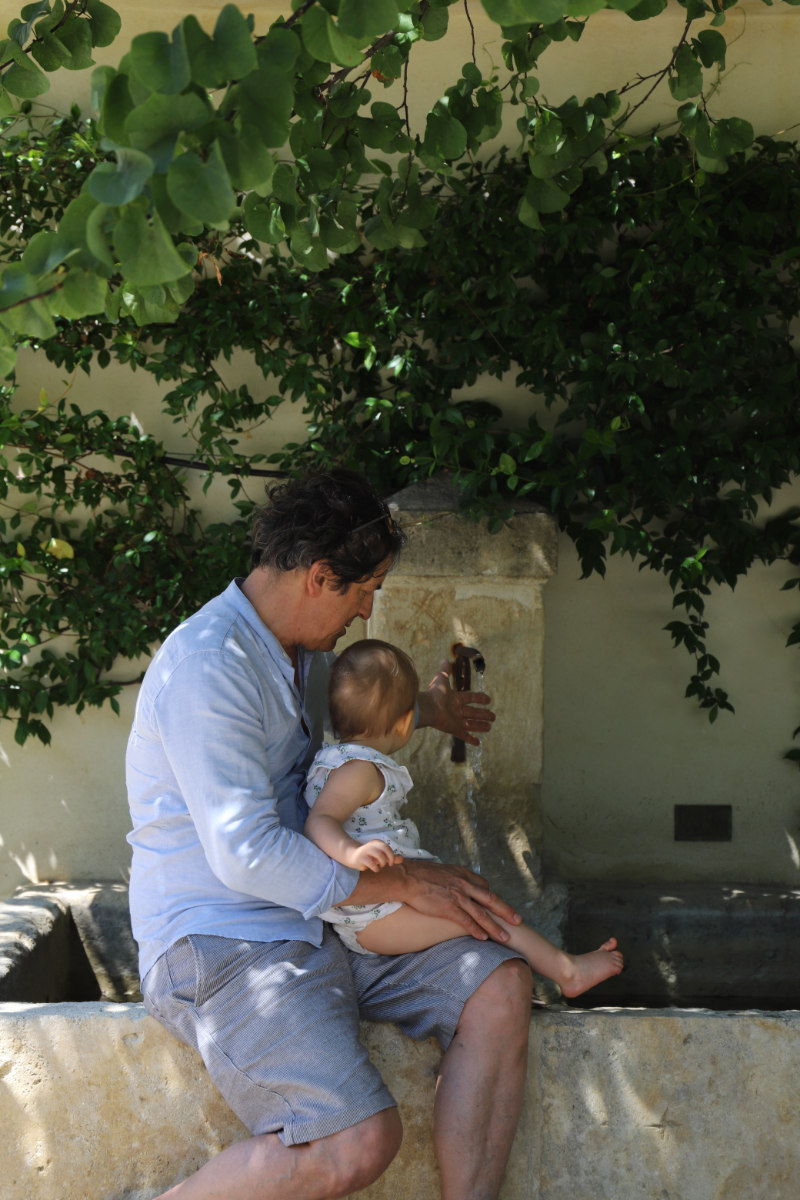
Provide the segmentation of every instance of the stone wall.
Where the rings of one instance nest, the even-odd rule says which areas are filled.
[[[800,1175],[796,1080],[800,1077],[800,1013],[717,1013],[670,1010],[580,1011],[550,1009],[533,1015],[529,1046],[529,1078],[524,1108],[500,1200],[796,1200]],[[171,1038],[139,1005],[98,1003],[46,1005],[0,1004],[0,1115],[3,1200],[150,1200],[194,1171],[222,1148],[248,1135],[212,1087],[199,1056]],[[439,1183],[431,1145],[431,1110],[440,1052],[435,1042],[412,1043],[393,1027],[364,1024],[361,1036],[398,1102],[406,1131],[401,1153],[380,1181],[359,1194],[360,1200],[439,1200]]]

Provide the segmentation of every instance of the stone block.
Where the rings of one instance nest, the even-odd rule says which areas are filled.
[[[548,1010],[533,1013],[529,1045],[529,1074],[523,1111],[500,1200],[797,1200],[800,1169],[796,1083],[800,1075],[800,1013],[719,1013],[679,1010]],[[139,1005],[98,1003],[47,1005],[0,1004],[0,1127],[3,1132],[2,1200],[151,1200],[247,1133],[216,1092],[197,1054],[171,1038]],[[405,1129],[404,1147],[384,1177],[358,1195],[361,1200],[439,1200],[439,1180],[431,1144],[431,1116],[440,1051],[435,1042],[412,1043],[393,1026],[364,1023],[361,1037],[397,1100]]]
[[[510,525],[496,534],[457,515],[458,494],[450,484],[437,480],[411,486],[388,501],[409,543],[376,598],[367,634],[394,643],[412,656],[425,687],[457,641],[478,648],[486,659],[485,685],[499,720],[493,730],[482,738],[481,753],[471,752],[466,763],[451,763],[451,740],[434,731],[422,731],[397,758],[409,768],[415,784],[406,809],[420,829],[421,844],[444,860],[477,867],[498,891],[531,922],[541,907],[542,887],[537,847],[541,838],[539,800],[542,772],[543,698],[543,627],[542,586],[556,570],[556,528],[552,517],[534,505],[516,515]],[[473,689],[479,688],[473,671]]]

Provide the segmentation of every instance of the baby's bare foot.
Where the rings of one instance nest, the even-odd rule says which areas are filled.
[[[623,954],[615,949],[617,942],[613,936],[596,951],[581,955],[571,956],[571,969],[565,973],[564,978],[557,981],[564,996],[568,998],[574,998],[608,978],[621,972],[623,968]]]

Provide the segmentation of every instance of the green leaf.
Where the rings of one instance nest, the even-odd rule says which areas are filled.
[[[90,22],[92,43],[96,47],[105,47],[113,43],[121,28],[121,17],[113,8],[99,0],[87,0],[86,10],[91,18]]]
[[[50,231],[43,231],[34,235],[26,248],[21,261],[26,271],[33,276],[40,276],[48,273],[53,270],[73,251],[74,247],[70,240],[62,234]]]
[[[0,322],[5,328],[14,332],[39,339],[46,340],[54,336],[56,331],[47,299],[38,299],[25,303],[18,303],[31,293],[28,286],[30,280],[21,264],[12,264],[3,270],[0,280]]]
[[[539,231],[543,231],[543,227],[538,213],[525,196],[524,196],[519,206],[518,213],[518,218],[522,224]]]
[[[109,139],[118,144],[124,144],[127,140],[125,125],[128,116],[134,108],[134,102],[130,92],[128,75],[120,73],[110,80],[103,96],[100,120],[102,130]]]
[[[754,128],[748,121],[738,118],[729,118],[716,121],[711,127],[709,135],[709,140],[712,151],[717,155],[724,156],[748,149],[752,146],[754,139]]]
[[[633,20],[638,21],[646,20],[651,18],[657,16],[667,8],[668,0],[640,0],[640,3],[627,11],[628,17]]]
[[[715,63],[719,63],[720,68],[724,71],[727,47],[726,40],[723,35],[712,29],[700,31],[696,39],[692,39],[692,44],[696,51],[703,66],[710,69]]]
[[[394,0],[342,0],[338,13],[338,27],[342,34],[355,40],[362,46],[368,42],[392,29],[397,21],[398,9]]]
[[[191,81],[191,70],[181,24],[173,31],[172,42],[167,34],[155,32],[140,34],[132,40],[130,52],[131,65],[137,76],[150,90],[169,95],[180,93]]]
[[[25,67],[15,60],[2,76],[2,83],[6,91],[12,95],[25,99],[34,99],[48,92],[50,88],[50,83],[45,74],[41,71],[23,55],[25,59]]]
[[[85,228],[85,236],[87,248],[98,260],[108,267],[114,269],[115,261],[111,252],[110,231],[107,227],[110,213],[109,207],[104,204],[97,204],[90,213]]]
[[[90,84],[91,88],[91,105],[94,111],[100,113],[107,88],[116,75],[115,68],[108,66],[99,66],[92,72]]]
[[[276,71],[290,77],[294,71],[295,64],[302,51],[302,43],[295,33],[276,25],[268,33],[257,49],[257,56],[259,61],[267,70]]]
[[[170,199],[167,190],[167,181],[165,173],[156,173],[150,179],[149,186],[153,201],[165,227],[169,233],[176,234],[181,230],[184,219],[183,215]],[[202,223],[198,223],[201,233],[203,230]]]
[[[707,174],[724,174],[728,172],[728,167],[723,158],[711,157],[706,157],[698,151],[696,156],[697,158],[698,167]],[[698,183],[703,182],[698,179]]]
[[[526,190],[525,197],[529,205],[538,212],[549,213],[560,211],[565,208],[569,200],[569,194],[551,180],[543,180],[531,178],[528,183]]]
[[[285,226],[279,212],[274,209],[269,203],[265,203],[256,193],[250,193],[245,199],[243,207],[244,223],[247,230],[257,241],[268,244],[277,244],[284,240],[286,233]]]
[[[393,248],[398,245],[397,237],[387,227],[381,215],[376,215],[368,220],[363,228],[364,237],[375,249],[384,250]]]
[[[186,274],[187,266],[165,229],[157,213],[153,213],[149,221],[141,209],[135,206],[125,209],[113,232],[113,243],[119,257],[123,273],[134,284],[146,286],[163,284],[181,278]]]
[[[703,77],[700,65],[694,57],[689,46],[683,45],[677,52],[674,67],[676,74],[669,78],[669,87],[674,99],[681,101],[687,100],[701,92],[703,85]]]
[[[425,137],[423,147],[426,153],[450,160],[459,158],[466,150],[468,137],[465,127],[456,119],[445,112],[433,111],[428,114]]]
[[[246,19],[235,5],[227,3],[219,14],[212,38],[205,34],[194,16],[186,17],[183,23],[184,37],[191,68],[191,76],[200,86],[212,88],[218,87],[231,80],[240,79],[258,66],[256,52]]]
[[[99,164],[89,176],[88,185],[90,193],[98,202],[115,206],[125,205],[142,193],[145,184],[152,174],[154,169],[153,159],[141,151],[126,147],[116,147],[115,152],[118,164],[106,163]]]
[[[601,9],[606,7],[606,0],[566,0],[565,9],[565,16],[572,17],[589,16]]]
[[[317,60],[323,62],[333,62],[344,67],[358,66],[363,60],[358,41],[340,32],[332,18],[321,5],[314,5],[303,17],[301,29],[304,44],[309,53]]]
[[[69,53],[69,57],[62,65],[69,70],[82,70],[95,64],[91,56],[92,44],[91,22],[74,15],[69,17],[64,25],[59,27],[57,36],[59,41],[65,46]]]
[[[167,96],[154,92],[144,103],[131,111],[125,122],[125,140],[134,147],[147,153],[153,160],[155,170],[159,173],[166,172],[173,157],[178,136],[183,132],[192,132],[200,128],[213,118],[213,108],[194,92],[177,96]]]
[[[206,163],[193,151],[187,151],[172,162],[167,173],[167,189],[170,199],[181,212],[212,226],[219,226],[227,220],[236,204],[236,200],[220,149],[218,141],[214,141]]]
[[[492,21],[502,26],[527,25],[534,23],[551,24],[557,21],[563,16],[565,9],[565,0],[482,0],[483,7]]]
[[[445,36],[448,28],[449,16],[447,9],[441,9],[429,8],[423,17],[421,24],[423,32],[423,39],[429,41],[439,40]]]
[[[86,226],[90,215],[97,205],[97,201],[87,189],[70,202],[63,215],[59,224],[58,233],[68,239],[74,249],[86,247]]]
[[[61,40],[51,33],[44,33],[41,39],[33,44],[31,48],[31,55],[45,71],[52,72],[61,68],[71,57],[70,52]]]
[[[103,312],[105,307],[107,288],[107,281],[90,270],[73,269],[67,275],[62,288],[51,304],[53,311],[70,319],[77,319],[91,314]]]
[[[499,460],[499,467],[500,471],[508,476],[512,476],[515,474],[517,467],[515,460],[511,456],[506,453],[501,453]]]
[[[280,202],[293,206],[299,206],[303,203],[296,189],[294,172],[288,164],[279,164],[275,171],[272,179],[273,193]]]
[[[140,327],[147,324],[171,322],[177,319],[180,311],[179,306],[168,294],[163,286],[137,286],[126,281],[117,293],[120,297],[120,313],[127,312]]]
[[[283,147],[289,137],[289,126],[294,100],[294,96],[289,79],[280,72],[266,68],[262,65],[258,70],[250,72],[241,82],[241,116],[242,126],[250,125],[256,127],[266,147]],[[293,35],[287,31],[287,35],[295,40]]]
[[[320,229],[320,237],[326,247],[340,254],[347,254],[361,247],[360,236],[349,229],[344,228],[328,216],[321,216],[319,221]]]
[[[437,211],[437,201],[432,197],[423,196],[420,186],[416,184],[410,184],[407,193],[407,207],[403,211],[400,218],[405,225],[416,229],[423,229],[429,227],[435,219]]]
[[[168,285],[168,291],[177,304],[181,304],[185,303],[195,291],[196,285],[195,280],[191,272]]]
[[[7,346],[0,346],[0,378],[5,378],[12,373],[16,365],[17,353],[16,348]]]
[[[244,125],[239,133],[225,123],[220,131],[218,140],[225,164],[232,183],[237,190],[248,191],[258,188],[262,196],[267,194],[271,189],[270,184],[275,168],[274,158],[266,148],[257,129],[251,125]]]

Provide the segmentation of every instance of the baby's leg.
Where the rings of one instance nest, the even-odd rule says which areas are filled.
[[[623,956],[616,948],[616,939],[611,938],[596,951],[581,955],[572,955],[555,947],[535,931],[524,925],[514,926],[495,916],[494,918],[510,935],[508,946],[524,954],[533,970],[557,983],[565,997],[574,998],[608,978],[621,972],[623,965]]]
[[[377,954],[397,955],[425,950],[444,941],[459,937],[466,936],[463,928],[454,922],[420,913],[407,905],[384,917],[377,919],[356,935],[356,939],[363,948]]]
[[[507,945],[524,956],[535,971],[556,982],[566,998],[573,998],[623,970],[623,955],[615,949],[617,942],[613,937],[596,951],[576,956],[558,949],[535,931],[524,925],[514,926],[495,916],[494,918],[510,935]],[[463,928],[454,922],[421,914],[406,904],[388,916],[375,921],[355,936],[363,948],[377,954],[396,955],[421,951],[447,940],[465,936]]]

